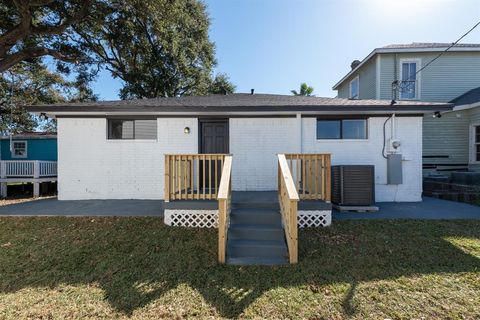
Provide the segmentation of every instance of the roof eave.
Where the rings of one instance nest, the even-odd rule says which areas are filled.
[[[305,114],[388,114],[396,113],[400,114],[423,113],[429,113],[437,111],[449,111],[453,109],[453,104],[445,104],[435,105],[398,105],[394,106],[386,105],[377,105],[373,106],[369,105],[339,106],[273,106],[257,108],[253,107],[223,107],[193,108],[183,107],[180,111],[178,107],[174,108],[157,108],[153,107],[135,108],[117,108],[113,107],[95,108],[79,108],[69,107],[67,111],[66,108],[52,107],[31,107],[26,109],[30,112],[37,113],[45,113],[51,117],[62,116],[66,117],[71,116],[114,116],[124,115],[179,116],[192,115],[190,116],[215,115],[265,116]]]

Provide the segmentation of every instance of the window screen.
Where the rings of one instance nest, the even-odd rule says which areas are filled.
[[[108,139],[157,139],[157,122],[155,119],[143,120],[126,120],[108,119]]]

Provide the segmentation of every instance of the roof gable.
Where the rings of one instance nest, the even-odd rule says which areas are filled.
[[[388,53],[422,52],[441,52],[446,50],[452,43],[420,43],[414,42],[409,44],[392,44],[382,47],[374,49],[371,53],[360,62],[355,68],[351,70],[339,81],[332,87],[333,90],[337,90],[339,86],[358,71],[369,61],[377,54]],[[480,44],[457,44],[448,50],[448,52],[455,52],[476,51],[480,52]]]

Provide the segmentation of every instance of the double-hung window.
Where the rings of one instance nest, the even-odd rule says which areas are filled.
[[[12,154],[12,158],[27,158],[27,141],[13,141],[12,144],[12,148],[11,152]]]
[[[123,140],[121,139],[132,140],[136,139],[139,140],[152,140],[157,139],[157,120],[155,119],[140,120],[134,119],[108,119],[108,139],[117,140]]]
[[[401,63],[401,67],[400,74],[401,78],[400,89],[400,99],[405,100],[411,100],[419,98],[418,91],[418,78],[417,71],[420,67],[420,63],[416,60],[402,60]]]
[[[350,99],[359,99],[359,78],[357,75],[357,77],[353,79],[350,83],[350,96],[349,94]]]
[[[476,125],[472,127],[474,128],[473,129],[472,146],[473,147],[472,154],[472,162],[476,163],[480,162],[480,125]]]
[[[317,139],[321,140],[326,139],[367,139],[367,119],[327,119],[325,120],[321,119],[317,119]]]

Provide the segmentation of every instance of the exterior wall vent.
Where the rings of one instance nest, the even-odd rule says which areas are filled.
[[[336,166],[332,166],[332,203],[339,205],[364,206],[369,206],[375,203],[374,165],[338,165]]]

